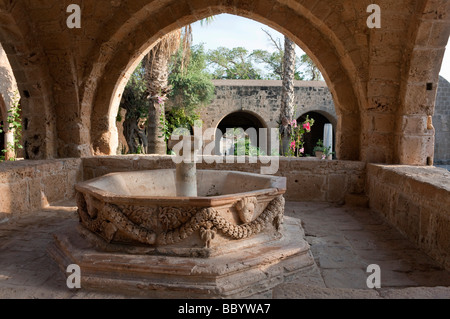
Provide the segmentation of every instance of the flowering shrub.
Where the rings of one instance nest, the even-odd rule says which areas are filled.
[[[314,124],[314,120],[307,117],[305,121],[301,124],[297,123],[297,120],[293,120],[290,124],[289,122],[288,130],[291,140],[289,152],[288,156],[302,157],[305,151],[304,146],[304,134],[311,132],[311,128]]]

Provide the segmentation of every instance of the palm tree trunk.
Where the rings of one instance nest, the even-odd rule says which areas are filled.
[[[296,60],[295,47],[295,43],[285,36],[285,49],[283,62],[282,101],[281,100],[282,108],[282,118],[284,117],[291,122],[294,116],[294,93],[295,65]]]
[[[158,42],[150,52],[145,63],[146,73],[146,82],[150,101],[147,132],[148,142],[148,154],[167,154],[167,148],[165,139],[160,128],[161,119],[164,119],[165,110],[163,102],[170,90],[168,78],[169,78],[169,62],[172,55],[179,47],[181,32],[176,31],[167,35]]]
[[[282,94],[281,107],[281,125],[280,129],[281,135],[281,154],[285,155],[289,153],[290,138],[288,126],[292,121],[294,116],[294,103],[295,93],[294,89],[295,69],[296,58],[295,47],[295,43],[287,37],[285,37],[285,46],[283,64]]]

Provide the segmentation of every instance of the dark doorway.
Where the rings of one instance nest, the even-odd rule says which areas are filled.
[[[220,153],[219,149],[223,149],[223,146],[220,146],[220,138],[218,138],[218,134],[222,133],[222,136],[226,134],[229,129],[241,128],[245,131],[253,127],[256,131],[257,137],[257,145],[253,145],[259,147],[259,143],[260,139],[259,134],[259,128],[266,128],[261,121],[254,115],[250,113],[246,112],[236,112],[231,114],[230,114],[223,119],[219,124],[217,128],[221,132],[217,131],[216,136],[216,154]]]
[[[319,139],[323,141],[324,137],[324,130],[325,124],[331,124],[331,122],[323,115],[319,113],[315,112],[310,112],[303,115],[298,119],[298,123],[303,123],[306,119],[307,116],[315,121],[310,133],[305,134],[305,139],[304,137],[305,143],[304,147],[305,149],[305,155],[309,155],[314,156],[313,151],[314,148]],[[333,150],[335,149],[334,144],[335,146],[335,134],[333,131]]]
[[[219,123],[218,127],[224,135],[227,129],[232,128],[241,128],[245,130],[253,127],[258,130],[260,128],[264,128],[264,127],[260,120],[255,116],[249,113],[245,112],[235,112],[227,116]]]

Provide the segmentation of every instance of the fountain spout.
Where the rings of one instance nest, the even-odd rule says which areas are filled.
[[[197,154],[201,147],[201,141],[197,138],[193,136],[180,136],[180,140],[175,140],[173,139],[169,140],[169,148],[175,151],[177,157],[179,157],[176,162],[176,194],[180,197],[198,197],[197,186],[197,177],[196,162]]]

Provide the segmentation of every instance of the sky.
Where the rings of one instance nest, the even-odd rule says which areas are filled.
[[[203,27],[200,22],[193,23],[193,38],[194,44],[204,43],[206,49],[211,50],[221,46],[230,48],[239,47],[244,47],[250,52],[257,49],[264,49],[273,52],[273,48],[267,36],[261,29],[269,30],[273,37],[283,39],[283,35],[268,26],[252,20],[233,15],[226,14],[222,14],[215,17],[215,20],[210,24],[203,24]],[[440,75],[450,81],[450,46],[446,52],[441,69]],[[304,53],[299,47],[296,52],[300,55]]]

